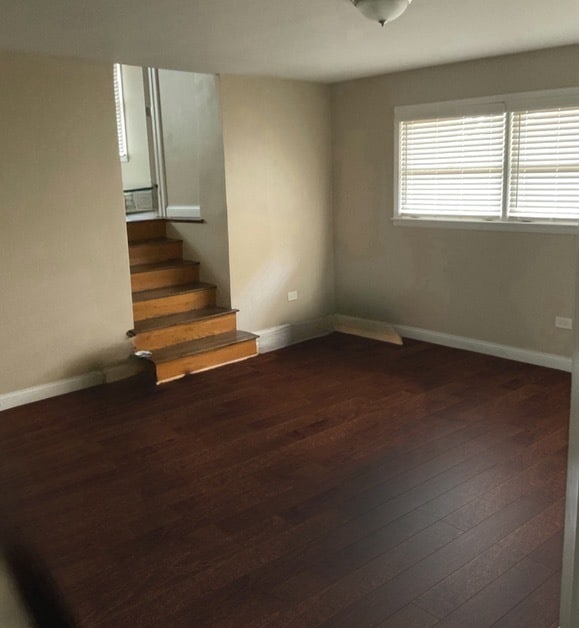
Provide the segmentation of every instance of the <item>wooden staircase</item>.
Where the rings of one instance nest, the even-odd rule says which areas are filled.
[[[206,370],[255,356],[258,352],[256,335],[236,329],[236,310],[216,306],[216,286],[199,281],[199,263],[183,260],[183,241],[166,237],[166,223],[163,219],[127,223],[134,321],[136,327],[128,333],[133,339],[137,357],[147,360],[154,368],[157,384],[165,383],[189,374]]]

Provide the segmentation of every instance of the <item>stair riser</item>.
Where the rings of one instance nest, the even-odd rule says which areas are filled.
[[[157,377],[157,383],[164,383],[184,376],[189,374],[211,369],[230,363],[246,359],[257,355],[257,344],[255,339],[239,343],[204,353],[190,356],[185,356],[170,362],[156,365]]]
[[[129,256],[131,265],[155,263],[171,260],[181,259],[183,246],[182,242],[177,241],[173,242],[166,242],[134,246],[136,245],[129,246]]]
[[[136,273],[131,274],[131,284],[133,292],[138,292],[153,289],[181,285],[196,281],[199,279],[199,271],[197,266],[184,266],[180,267]]]
[[[193,309],[200,309],[215,306],[216,300],[216,292],[215,288],[207,288],[202,290],[151,300],[133,303],[133,308],[134,320],[139,321],[166,315],[186,312]]]
[[[127,223],[128,242],[136,242],[136,241],[152,239],[161,237],[165,237],[165,222],[162,220],[152,220],[154,221],[132,222]]]
[[[134,340],[134,345],[137,350],[152,350],[201,338],[236,330],[236,314],[232,313],[225,315],[192,322],[185,324],[138,334]]]

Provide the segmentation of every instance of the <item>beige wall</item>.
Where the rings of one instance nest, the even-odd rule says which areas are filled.
[[[199,123],[199,133],[196,139],[198,152],[202,157],[199,163],[199,197],[202,215],[206,223],[172,223],[168,229],[169,236],[183,238],[185,258],[201,261],[200,275],[202,280],[216,284],[218,288],[217,294],[218,304],[225,306],[230,306],[230,284],[228,222],[225,183],[224,155],[219,86],[219,78],[213,75],[201,74],[192,74],[194,82],[195,105]]]
[[[232,305],[240,309],[239,326],[250,331],[316,318],[333,312],[333,256],[330,170],[331,158],[330,92],[327,86],[304,82],[224,76],[221,81],[229,230]],[[294,290],[299,292],[298,301],[288,302],[287,293]]]
[[[336,287],[339,312],[551,353],[571,355],[571,332],[554,328],[555,315],[572,316],[575,269],[575,236],[397,227],[391,221],[393,210],[393,110],[394,106],[579,85],[579,46],[570,47],[450,65],[337,84],[332,88]]]
[[[123,97],[125,110],[128,162],[121,162],[123,189],[135,189],[151,186],[151,178],[145,102],[143,71],[142,67],[122,65]]]
[[[0,157],[0,343],[2,358],[0,365],[0,394],[99,369],[126,356],[131,351],[124,334],[132,325],[128,262],[120,169],[116,141],[111,65],[29,55],[0,53],[0,136],[3,142]]]
[[[575,265],[573,236],[393,227],[392,222],[392,114],[394,105],[577,85],[578,46],[561,49],[446,66],[327,86],[302,82],[227,76],[205,78],[198,88],[203,109],[200,196],[207,225],[175,225],[173,229],[184,237],[189,255],[202,260],[204,278],[220,285],[220,302],[240,308],[239,326],[251,331],[311,319],[336,311],[548,352],[570,355],[570,333],[553,327],[555,315],[572,315]],[[77,375],[113,364],[131,352],[124,333],[132,326],[129,279],[120,170],[115,139],[112,69],[109,65],[30,55],[0,53],[0,135],[3,145],[0,167],[0,343],[3,359],[0,368],[0,394]],[[332,218],[331,162],[333,153],[334,214]],[[297,302],[286,301],[290,289],[300,292]],[[219,96],[223,107],[223,139],[220,133]],[[338,306],[334,307],[334,250]]]

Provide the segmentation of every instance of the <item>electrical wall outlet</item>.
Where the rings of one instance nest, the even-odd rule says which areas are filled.
[[[288,293],[288,301],[294,301],[298,300],[298,292],[296,291],[291,291],[289,292]]]
[[[561,329],[572,330],[573,328],[573,320],[570,318],[560,317],[556,317],[555,321],[555,325],[556,327]]]

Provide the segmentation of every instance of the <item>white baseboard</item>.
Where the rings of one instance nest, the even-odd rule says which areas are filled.
[[[334,329],[332,316],[327,316],[312,320],[290,324],[285,324],[270,328],[253,332],[259,335],[259,353],[265,353],[286,347],[297,343],[330,334]]]
[[[564,371],[571,372],[572,368],[572,358],[556,354],[545,353],[486,341],[408,326],[394,324],[395,328],[401,336],[454,348],[462,349],[512,360]]]
[[[393,329],[401,336],[459,349],[467,350],[568,372],[572,371],[572,358],[564,356],[535,351],[403,325],[390,325],[386,323],[342,315],[334,315],[292,324],[286,324],[255,332],[259,335],[259,353],[265,353],[338,331],[391,342],[395,342],[391,334]],[[107,367],[101,371],[93,371],[86,374],[12,392],[0,394],[0,411],[98,385],[123,379],[137,373],[141,365],[130,362],[122,363]]]
[[[86,374],[20,390],[2,394],[0,394],[0,411],[52,397],[61,395],[101,384],[105,381],[103,372],[97,371],[86,373]]]
[[[142,369],[142,365],[137,361],[126,360],[120,363],[107,366],[101,371],[90,372],[86,374],[4,394],[0,394],[0,411],[5,410],[37,401],[87,388],[105,383],[109,383],[124,379],[136,374]],[[329,334],[333,331],[333,323],[331,315],[317,319],[293,324],[284,325],[256,332],[260,335],[259,344],[260,352],[263,353],[288,346],[299,342]]]

